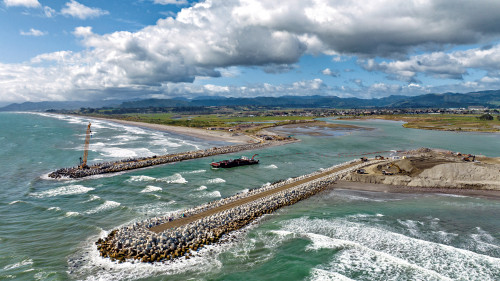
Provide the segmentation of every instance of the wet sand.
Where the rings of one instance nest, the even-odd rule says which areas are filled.
[[[336,184],[332,186],[332,189],[343,189],[356,190],[367,191],[380,192],[403,193],[434,193],[449,194],[467,196],[474,196],[491,198],[500,200],[500,190],[488,190],[466,189],[438,188],[415,187],[401,186],[390,185],[382,184],[368,183],[345,181],[341,180],[336,182]]]

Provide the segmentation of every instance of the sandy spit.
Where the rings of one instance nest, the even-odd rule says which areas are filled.
[[[236,134],[224,131],[216,130],[209,130],[197,128],[186,127],[166,125],[132,121],[123,120],[107,118],[96,117],[92,117],[93,119],[104,120],[117,123],[131,126],[142,127],[160,131],[170,132],[173,133],[193,137],[210,141],[220,141],[232,143],[252,143],[257,142],[249,136],[240,133]]]

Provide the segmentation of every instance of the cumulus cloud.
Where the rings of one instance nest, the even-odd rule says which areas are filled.
[[[181,10],[176,16],[158,20],[156,24],[134,32],[121,31],[107,34],[95,34],[90,27],[78,27],[73,32],[87,48],[84,52],[67,54],[61,59],[42,62],[58,55],[50,54],[37,58],[37,66],[34,62],[20,65],[0,65],[0,74],[10,78],[0,84],[0,93],[32,98],[39,93],[45,93],[46,99],[63,96],[67,98],[82,97],[109,93],[111,89],[131,89],[127,93],[137,90],[164,91],[168,88],[175,88],[172,83],[191,83],[198,77],[221,77],[221,69],[238,66],[262,67],[265,72],[290,71],[304,54],[322,54],[333,55],[337,59],[346,56],[357,56],[363,59],[365,68],[374,71],[382,71],[407,82],[418,82],[416,77],[418,73],[444,78],[460,78],[467,74],[467,67],[493,68],[500,51],[497,45],[488,48],[448,54],[439,49],[448,46],[488,42],[500,36],[500,2],[484,0],[471,1],[461,0],[452,1],[440,0],[380,0],[366,1],[288,0],[285,6],[281,1],[251,0],[208,0]],[[61,10],[62,14],[83,19],[105,15],[109,12],[96,8],[90,8],[72,0]],[[322,81],[312,80],[305,88],[331,93]],[[262,91],[272,90],[283,93],[291,88],[265,84]],[[431,54],[411,56],[414,50],[434,50]],[[493,57],[494,62],[486,62],[486,54]],[[243,94],[258,91],[258,89],[239,91]],[[375,56],[389,61],[375,62]],[[303,81],[291,86],[301,88]],[[164,4],[175,2],[155,0]],[[19,67],[13,74],[8,72]]]
[[[46,35],[49,33],[42,31],[32,28],[30,30],[26,32],[24,31],[20,31],[20,34],[24,36],[33,36],[37,37]]]
[[[378,63],[371,59],[363,62],[363,67],[368,70],[373,71],[382,71],[398,79],[411,82],[415,81],[418,74],[440,78],[462,80],[470,68],[486,70],[490,76],[498,76],[497,68],[500,63],[500,45],[496,45],[488,48],[475,48],[463,51],[457,51],[449,53],[441,52],[436,52],[413,56],[405,60],[399,60],[387,62],[385,61]]]
[[[222,95],[228,97],[246,97],[267,96],[276,97],[285,95],[292,96],[322,95],[331,94],[332,89],[325,84],[321,79],[314,79],[312,80],[305,80],[287,84],[280,84],[276,85],[268,83],[256,83],[251,85],[241,86],[236,86],[232,85],[228,86],[222,86],[209,84],[203,85],[188,83],[167,83],[162,86],[162,94],[155,94],[154,96],[158,98],[166,98],[178,96],[188,97],[197,96],[213,96]]]
[[[56,11],[53,9],[47,6],[44,6],[43,8],[43,12],[46,17],[50,18],[56,15]]]
[[[88,7],[74,0],[70,0],[72,1],[66,3],[64,8],[62,9],[61,10],[61,14],[81,19],[93,18],[98,17],[104,15],[108,15],[109,13],[108,11],[97,8]]]
[[[37,1],[39,0],[4,0],[4,4],[8,7],[13,6],[21,6],[31,8],[36,8],[41,6],[41,4]]]
[[[330,68],[327,68],[323,70],[320,72],[324,75],[335,77],[338,77],[339,75],[340,74],[336,71],[331,70]]]

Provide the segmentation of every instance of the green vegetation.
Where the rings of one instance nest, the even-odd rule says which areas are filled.
[[[244,124],[264,122],[272,124],[285,121],[287,122],[301,120],[312,120],[312,117],[300,116],[238,116],[216,115],[185,115],[176,117],[169,113],[167,114],[131,114],[123,115],[120,119],[143,122],[179,126],[204,128],[211,127],[230,127],[241,124]]]
[[[378,118],[388,120],[398,120],[408,122],[402,126],[408,128],[450,131],[471,131],[494,132],[500,132],[500,116],[497,116],[496,121],[491,114],[477,115],[468,115],[446,114],[423,114],[421,115],[391,115],[373,116],[369,118]],[[491,116],[491,119],[486,116],[485,115]]]

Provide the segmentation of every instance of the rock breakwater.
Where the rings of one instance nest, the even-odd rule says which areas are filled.
[[[337,179],[354,170],[367,165],[358,161],[352,161],[306,175],[281,181],[226,198],[215,201],[168,216],[154,218],[121,227],[110,232],[108,236],[95,242],[102,257],[107,257],[114,261],[136,260],[143,262],[159,262],[171,260],[182,257],[188,258],[205,246],[216,243],[226,234],[243,227],[265,214],[269,214],[284,206],[288,206],[305,199],[317,193],[334,184]]]
[[[84,169],[78,167],[64,168],[55,171],[47,175],[51,178],[80,178],[95,175],[110,173],[114,173],[129,170],[170,163],[199,158],[208,157],[221,154],[235,153],[240,151],[260,149],[266,147],[290,143],[296,141],[295,139],[286,139],[288,140],[274,141],[269,141],[258,143],[234,145],[219,147],[215,147],[208,149],[191,151],[180,153],[157,156],[138,158],[131,158],[113,162],[109,162],[94,164]]]

